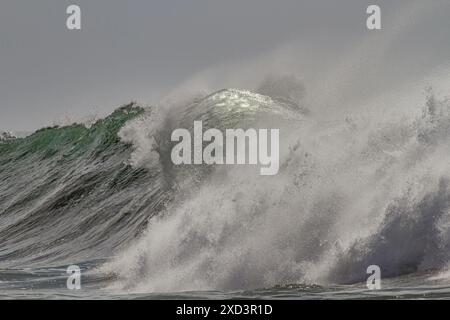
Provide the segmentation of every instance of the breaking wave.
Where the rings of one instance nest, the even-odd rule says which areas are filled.
[[[290,284],[347,284],[365,280],[367,267],[373,264],[380,265],[383,276],[391,277],[432,270],[445,270],[450,256],[450,173],[447,160],[450,156],[450,100],[436,98],[429,90],[424,105],[411,105],[401,117],[382,116],[376,119],[359,114],[348,114],[333,121],[322,121],[321,115],[303,105],[298,83],[279,89],[276,81],[267,80],[256,93],[234,89],[223,90],[168,108],[142,108],[134,104],[127,105],[89,127],[78,125],[42,129],[27,137],[3,141],[0,146],[0,268],[47,267],[107,258],[95,272],[112,276],[114,289],[140,291],[225,290],[248,289]],[[170,159],[170,134],[174,128],[191,128],[194,120],[203,120],[205,127],[223,128],[280,128],[280,170],[277,176],[260,176],[255,167],[247,166],[173,166]]]
[[[450,206],[449,170],[445,160],[450,156],[448,140],[450,132],[450,104],[448,100],[438,100],[429,89],[424,107],[411,106],[410,113],[398,119],[388,117],[376,120],[349,115],[340,121],[324,123],[312,112],[296,107],[297,115],[282,112],[289,120],[272,118],[271,125],[281,127],[280,172],[276,177],[261,177],[248,167],[218,167],[198,184],[188,179],[178,184],[177,198],[170,202],[160,215],[150,220],[147,230],[124,251],[100,270],[118,276],[113,288],[143,291],[221,290],[251,289],[296,283],[331,284],[347,284],[365,281],[367,267],[373,264],[380,265],[384,278],[445,268],[449,258]],[[241,110],[247,110],[248,105],[269,105],[276,111],[280,100],[263,103],[267,97],[240,91],[225,91],[232,99],[222,103],[220,92],[199,103],[208,106],[207,110],[238,105]],[[248,118],[239,116],[241,123]]]

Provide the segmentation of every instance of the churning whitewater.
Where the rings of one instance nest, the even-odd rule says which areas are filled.
[[[333,120],[324,121],[321,112],[281,90],[254,90],[260,93],[235,89],[226,89],[167,108],[125,106],[89,127],[80,124],[42,129],[25,138],[5,139],[0,142],[0,270],[49,269],[67,265],[89,263],[94,266],[89,272],[102,279],[100,288],[117,292],[169,292],[215,290],[219,291],[246,290],[294,285],[331,285],[352,284],[365,281],[368,265],[379,265],[385,277],[431,273],[435,276],[446,270],[450,255],[450,172],[447,160],[450,156],[450,101],[426,89],[421,101],[403,106],[394,116],[383,112],[375,118],[362,107],[360,113],[342,113]],[[174,165],[170,158],[171,147],[170,134],[175,128],[190,128],[195,120],[201,120],[206,128],[280,128],[280,163],[278,175],[260,176],[257,168],[249,166]]]

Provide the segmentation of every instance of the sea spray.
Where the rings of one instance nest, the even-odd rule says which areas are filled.
[[[445,141],[448,136],[448,117],[438,118],[429,114],[424,105],[424,116],[416,117],[417,112],[399,122],[394,118],[384,117],[369,125],[355,117],[323,126],[318,114],[305,116],[294,126],[289,126],[289,122],[278,122],[284,133],[280,150],[280,170],[278,175],[268,177],[258,176],[238,166],[214,170],[201,182],[180,184],[179,193],[186,195],[169,204],[161,215],[150,220],[148,228],[143,235],[102,270],[115,273],[119,276],[114,288],[126,288],[139,291],[225,290],[248,289],[303,283],[309,284],[352,283],[365,281],[367,266],[378,265],[386,277],[444,267],[449,257],[446,249],[450,234],[447,223],[449,206],[448,172],[446,163],[441,160],[450,157],[450,148]],[[219,101],[215,106],[229,111],[218,116],[225,123],[230,115],[229,106]],[[434,102],[444,115],[450,107],[446,100]],[[230,105],[250,104],[234,93]],[[247,100],[252,96],[245,94]]]

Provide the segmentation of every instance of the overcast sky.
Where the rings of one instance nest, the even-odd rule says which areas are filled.
[[[145,104],[152,104],[205,70],[228,70],[227,80],[222,83],[220,74],[216,74],[212,87],[245,85],[242,78],[265,67],[254,62],[268,56],[276,60],[278,55],[288,55],[290,60],[302,60],[303,66],[314,67],[320,78],[322,64],[307,60],[317,56],[332,56],[342,51],[350,52],[372,37],[375,43],[382,37],[390,38],[388,54],[383,53],[383,59],[397,59],[399,68],[383,76],[388,80],[401,73],[420,73],[450,61],[450,0],[421,1],[415,10],[410,8],[419,1],[407,0],[372,1],[358,0],[176,0],[82,0],[74,1],[52,0],[0,0],[0,130],[30,130],[39,128],[65,116],[78,117],[92,113],[105,113],[128,101],[137,100]],[[382,7],[383,30],[375,34],[365,28],[367,4],[378,4]],[[70,31],[66,29],[66,7],[71,4],[79,4],[82,11],[82,31]],[[235,66],[247,66],[246,75],[232,77],[233,70],[243,69]],[[400,25],[403,29],[397,33],[393,31]]]

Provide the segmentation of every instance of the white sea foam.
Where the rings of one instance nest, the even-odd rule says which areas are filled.
[[[200,184],[184,183],[178,191],[185,196],[170,204],[158,218],[152,218],[144,234],[102,269],[119,275],[113,288],[149,292],[196,290],[226,290],[260,288],[293,283],[331,284],[365,281],[367,267],[374,264],[380,266],[382,277],[396,276],[426,270],[445,270],[450,257],[450,173],[448,169],[450,154],[450,104],[447,98],[449,79],[446,67],[440,65],[428,75],[406,78],[389,73],[389,82],[385,83],[386,75],[377,71],[388,68],[389,62],[384,59],[388,50],[413,21],[422,4],[416,2],[395,20],[401,25],[390,34],[370,38],[347,55],[337,57],[335,67],[328,71],[320,67],[321,60],[314,61],[322,72],[313,74],[306,67],[302,85],[295,76],[299,91],[284,87],[280,88],[270,80],[263,93],[290,98],[294,97],[311,112],[293,127],[280,127],[280,170],[278,176],[262,177],[237,166],[218,169]],[[245,81],[253,77],[246,72],[251,68],[270,72],[281,64],[284,72],[290,62],[271,64],[262,58],[233,75],[225,66],[199,74],[181,86],[179,98],[218,88],[216,83],[246,83],[241,87],[252,87]],[[177,103],[177,112],[184,112],[185,103]],[[431,85],[435,93],[423,89]],[[149,149],[137,148],[144,153]]]
[[[449,257],[448,250],[450,231],[450,196],[448,164],[446,160],[450,157],[450,103],[429,93],[427,99],[418,85],[412,88],[411,95],[418,90],[423,97],[412,105],[409,99],[383,100],[398,105],[392,115],[384,113],[377,117],[355,113],[333,122],[322,122],[319,114],[309,115],[297,128],[281,128],[280,173],[272,177],[261,177],[245,168],[234,167],[218,170],[197,188],[187,183],[184,192],[190,195],[170,205],[160,217],[151,219],[147,231],[129,249],[103,268],[120,276],[116,286],[140,291],[223,290],[264,287],[290,283],[347,283],[365,280],[367,265],[376,264],[380,266],[384,277],[445,266]]]

